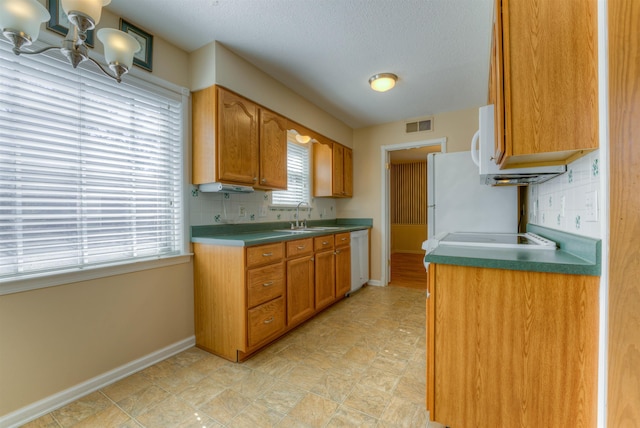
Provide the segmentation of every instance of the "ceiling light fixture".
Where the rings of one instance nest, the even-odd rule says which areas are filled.
[[[52,46],[36,51],[26,51],[21,48],[30,45],[37,40],[41,23],[50,20],[50,13],[36,0],[0,0],[0,28],[4,36],[12,42],[14,54],[36,55],[52,49],[59,49],[75,69],[82,61],[89,60],[98,66],[103,73],[120,83],[122,76],[128,72],[132,65],[133,55],[141,49],[140,43],[127,33],[115,29],[104,28],[97,31],[97,36],[104,46],[104,57],[113,75],[108,72],[95,60],[89,57],[87,47],[85,43],[87,31],[94,29],[100,20],[102,8],[109,4],[111,0],[61,0],[61,5],[71,24],[68,32],[60,47]]]
[[[311,141],[311,137],[307,135],[301,135],[299,134],[295,136],[296,141],[302,144],[306,144],[310,142]]]
[[[369,83],[372,89],[379,92],[385,92],[391,89],[395,86],[398,76],[394,74],[390,73],[381,73],[373,76],[369,79]]]

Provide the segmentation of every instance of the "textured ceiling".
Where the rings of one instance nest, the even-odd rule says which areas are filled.
[[[189,52],[216,40],[288,87],[353,128],[425,116],[479,106],[486,103],[493,0],[163,0],[112,0],[108,9],[133,23]],[[368,86],[368,77],[381,72],[391,72],[400,76],[396,88],[386,93],[373,92]]]

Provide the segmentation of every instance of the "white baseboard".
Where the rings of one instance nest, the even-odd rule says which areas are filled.
[[[192,347],[195,346],[195,335],[187,338],[105,373],[95,377],[75,386],[57,393],[6,415],[0,417],[0,427],[5,428],[17,427],[44,415],[73,401],[150,366]]]
[[[380,280],[369,280],[367,284],[369,285],[376,286],[383,286]]]

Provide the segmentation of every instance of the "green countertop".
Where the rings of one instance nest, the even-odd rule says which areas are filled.
[[[365,230],[372,227],[372,219],[338,219],[332,220],[308,221],[308,227],[331,227],[331,230],[306,230],[302,233],[281,232],[277,230],[290,229],[290,222],[229,224],[221,225],[191,226],[191,242],[213,245],[234,246],[250,246],[305,238],[358,230]]]
[[[440,246],[424,256],[426,262],[454,265],[493,268],[513,270],[577,274],[599,276],[601,272],[601,240],[571,234],[533,225],[527,225],[527,231],[532,232],[558,243],[558,249],[554,251],[518,249],[501,249],[485,247],[470,247]]]

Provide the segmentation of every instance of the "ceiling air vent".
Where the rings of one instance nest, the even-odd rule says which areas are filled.
[[[433,117],[428,119],[420,120],[419,121],[409,122],[405,123],[405,129],[406,133],[410,133],[428,131],[433,131]]]

